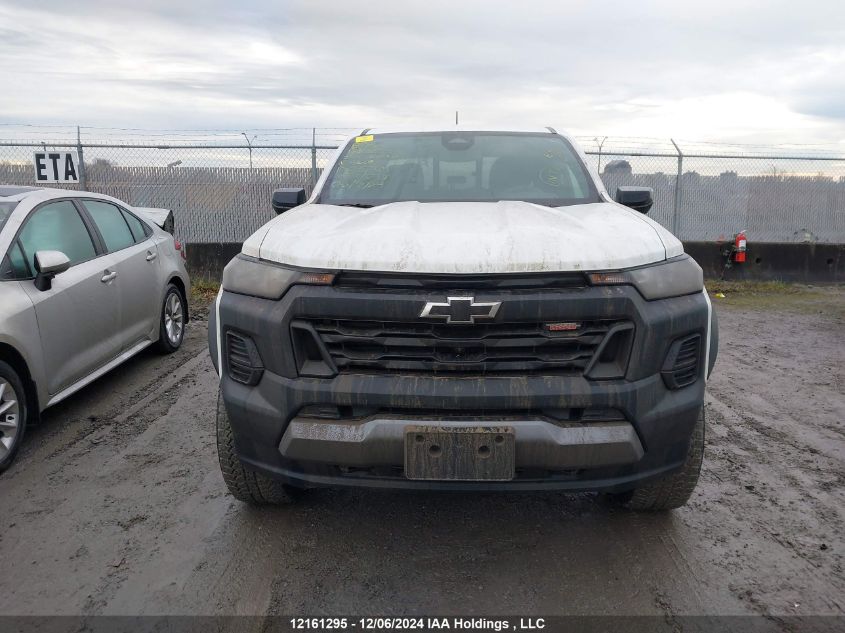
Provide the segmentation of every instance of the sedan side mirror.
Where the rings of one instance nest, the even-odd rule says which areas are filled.
[[[304,188],[279,188],[274,191],[272,197],[272,206],[277,215],[305,203],[306,198]]]
[[[653,190],[649,187],[625,186],[619,186],[617,189],[615,200],[622,205],[627,206],[646,215],[653,205]]]
[[[52,280],[56,275],[66,271],[70,266],[70,260],[63,252],[57,251],[44,250],[36,252],[35,257],[35,266],[37,274],[34,282],[37,289],[42,291],[49,290],[52,286]]]

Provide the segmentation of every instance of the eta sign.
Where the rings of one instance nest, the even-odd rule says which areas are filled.
[[[79,183],[78,154],[74,151],[50,152],[34,152],[35,178],[37,183]]]

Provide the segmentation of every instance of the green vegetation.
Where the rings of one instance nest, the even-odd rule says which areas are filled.
[[[192,280],[191,293],[191,297],[192,303],[208,304],[213,301],[219,290],[219,282],[214,282],[201,279]]]
[[[809,313],[824,313],[841,318],[845,317],[845,285],[812,285],[779,281],[729,281],[712,279],[706,280],[705,284],[715,306],[784,310]]]
[[[790,283],[782,281],[757,281],[753,280],[745,281],[735,281],[717,280],[713,279],[705,281],[709,293],[712,295],[718,292],[726,294],[731,293],[738,293],[744,295],[770,294],[774,293],[785,294],[795,294],[803,292],[812,291],[814,288],[805,284]]]

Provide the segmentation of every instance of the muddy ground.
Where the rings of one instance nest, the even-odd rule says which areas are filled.
[[[40,426],[31,430],[16,463],[0,480],[0,614],[546,614],[654,614],[670,619],[682,614],[844,614],[845,606],[845,292],[831,288],[759,295],[738,293],[714,300],[721,320],[722,347],[707,399],[708,439],[702,480],[689,506],[663,515],[638,515],[616,510],[594,495],[549,494],[517,495],[414,493],[344,490],[316,490],[295,507],[254,510],[227,495],[217,466],[214,438],[215,376],[205,348],[205,321],[194,322],[182,351],[168,358],[146,352],[49,412]]]

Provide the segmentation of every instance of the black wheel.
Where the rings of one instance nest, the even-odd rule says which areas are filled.
[[[172,353],[179,349],[184,338],[185,328],[185,317],[186,313],[184,297],[175,285],[169,284],[162,306],[160,320],[160,336],[157,344],[160,351],[167,354]]]
[[[293,501],[293,495],[289,487],[258,472],[248,469],[240,460],[235,452],[233,431],[221,398],[218,394],[217,413],[217,445],[219,461],[224,480],[231,494],[240,501],[253,505],[273,505],[288,504]]]
[[[705,416],[703,406],[690,439],[690,447],[683,468],[678,472],[663,478],[650,482],[616,498],[626,508],[637,511],[664,511],[678,508],[686,504],[695,488],[699,478],[703,457],[705,437]]]
[[[21,444],[26,427],[27,415],[26,393],[22,382],[16,371],[7,363],[0,361],[0,474],[11,465]]]

